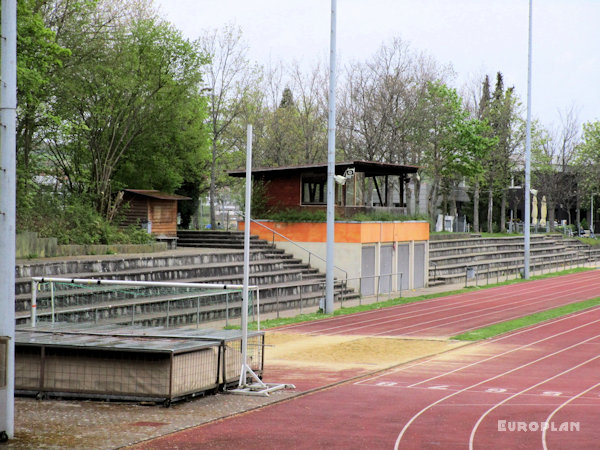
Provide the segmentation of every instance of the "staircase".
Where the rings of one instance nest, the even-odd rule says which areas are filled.
[[[161,254],[111,257],[80,257],[76,259],[63,261],[40,260],[36,261],[23,261],[16,266],[16,324],[30,323],[31,293],[31,277],[36,276],[72,278],[100,278],[109,280],[118,279],[145,281],[166,281],[235,284],[243,284],[243,249],[243,233],[211,232],[220,236],[210,236],[212,249],[207,249],[207,240],[193,240],[193,233],[185,232],[185,245],[199,249],[190,248],[172,251]],[[168,325],[173,326],[236,317],[241,314],[241,295],[232,295],[227,305],[222,298],[203,298],[201,304],[189,298],[174,301],[161,295],[153,295],[150,291],[143,296],[122,300],[111,299],[109,287],[100,299],[86,291],[55,292],[55,309],[57,321],[66,322],[96,321],[104,323],[129,324],[133,323],[148,326]],[[325,275],[267,242],[253,237],[250,254],[250,284],[260,286],[260,313],[318,305],[324,294]],[[40,291],[37,296],[37,320],[50,321],[51,313],[50,293]],[[338,280],[335,284],[335,301],[345,301],[359,297]]]
[[[179,230],[177,234],[178,240],[178,247],[209,248],[244,249],[244,232],[232,231],[211,231]],[[250,248],[255,249],[270,249],[275,248],[265,240],[258,239],[258,236],[250,235]]]
[[[465,283],[467,267],[473,268],[476,280],[497,280],[510,276],[517,276],[524,268],[524,238],[519,236],[497,237],[491,238],[478,236],[455,238],[444,236],[432,236],[429,246],[429,286],[460,283]],[[553,235],[532,235],[530,241],[530,272],[555,271],[566,268],[585,264],[600,257],[600,249],[594,249],[573,238],[566,238],[559,234]]]

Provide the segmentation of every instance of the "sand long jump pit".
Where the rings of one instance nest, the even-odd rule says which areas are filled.
[[[330,371],[340,371],[350,369],[373,371],[384,369],[417,359],[445,352],[467,344],[464,342],[429,339],[413,339],[390,337],[382,337],[347,335],[333,335],[325,336],[291,333],[283,331],[268,331],[265,336],[265,366],[279,365],[303,368],[324,369]]]

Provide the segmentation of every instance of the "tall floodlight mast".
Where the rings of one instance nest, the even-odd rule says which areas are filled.
[[[16,0],[1,0],[1,29],[0,110],[0,442],[14,437],[14,369],[15,293],[16,185],[16,13]]]
[[[330,48],[329,100],[328,129],[328,157],[327,180],[327,224],[326,228],[327,232],[326,253],[326,286],[325,313],[333,313],[334,309],[334,244],[335,222],[335,137],[336,127],[335,122],[336,118],[335,101],[336,71],[336,0],[331,0],[331,25]]]
[[[530,272],[530,227],[531,221],[530,198],[530,171],[531,149],[531,96],[532,74],[532,0],[529,1],[528,62],[527,97],[527,111],[526,134],[525,165],[525,181],[524,204],[525,208],[524,231],[524,278],[529,280]]]

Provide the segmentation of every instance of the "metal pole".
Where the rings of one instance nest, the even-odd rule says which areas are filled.
[[[256,320],[257,326],[257,330],[260,331],[260,298],[259,291],[258,287],[255,287],[255,296],[257,308]]]
[[[167,304],[166,319],[166,328],[169,328],[170,310],[170,302],[171,301],[167,300]]]
[[[590,237],[591,235],[591,234],[594,230],[594,194],[592,191],[592,197],[590,200]]]
[[[51,322],[54,326],[55,320],[55,295],[54,282],[50,282],[51,302]]]
[[[31,312],[31,325],[32,327],[36,327],[37,315],[37,294],[38,282],[34,280],[32,280],[31,285],[31,306],[30,304]]]
[[[532,73],[532,4],[533,0],[529,0],[529,21],[528,44],[528,67],[527,90],[527,111],[526,134],[525,169],[525,199],[524,239],[525,243],[524,254],[524,278],[529,280],[530,266],[530,225],[531,221],[530,200],[530,171],[531,149],[531,95]]]
[[[4,349],[6,366],[4,371],[4,379],[0,379],[0,433],[8,439],[14,438],[14,347],[15,325],[15,278],[16,204],[16,40],[17,36],[16,23],[16,0],[1,0],[1,62],[0,77],[1,81],[0,94],[0,289],[0,344]],[[0,362],[0,368],[5,363]]]
[[[335,217],[335,183],[334,179],[335,171],[335,133],[336,129],[335,122],[336,118],[335,101],[336,71],[336,0],[331,0],[331,25],[330,50],[329,103],[328,128],[328,158],[327,181],[327,232],[326,255],[326,289],[325,314],[331,314],[334,310],[334,239],[335,225],[334,221]]]
[[[226,326],[230,325],[229,324],[229,296],[230,295],[226,294]]]
[[[303,313],[303,296],[302,287],[303,275],[301,272],[300,274],[299,295],[300,297],[300,315],[304,314]]]
[[[402,296],[402,292],[403,278],[403,274],[401,271],[400,276],[400,280],[399,293],[400,299]]]
[[[252,125],[248,124],[247,129],[246,175],[245,192],[245,217],[244,240],[244,266],[242,296],[241,326],[242,336],[242,357],[241,372],[238,384],[240,388],[246,384],[247,366],[248,321],[249,281],[250,243],[250,232],[252,173]]]

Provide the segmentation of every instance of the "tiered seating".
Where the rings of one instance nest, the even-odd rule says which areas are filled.
[[[16,268],[16,313],[17,323],[27,323],[30,319],[31,295],[31,276],[53,277],[119,279],[145,281],[166,281],[235,284],[243,284],[243,250],[226,248],[222,243],[217,243],[218,249],[184,249],[156,255],[81,257],[66,261],[50,260],[19,261]],[[114,323],[132,323],[151,325],[162,325],[166,323],[167,309],[170,324],[195,323],[199,312],[200,321],[217,320],[240,315],[241,303],[240,295],[231,297],[228,306],[222,299],[203,298],[200,306],[196,300],[188,298],[168,302],[165,296],[146,294],[115,303],[108,287],[105,296],[100,302],[85,291],[55,292],[55,312],[59,321],[100,321]],[[269,243],[253,238],[252,242],[249,284],[260,285],[260,300],[261,312],[299,308],[301,301],[303,306],[317,305],[323,296],[325,276],[293,256],[273,247]],[[50,293],[38,292],[38,317],[42,320],[49,320],[50,314]],[[358,295],[337,282],[335,288],[336,301],[351,299]],[[109,304],[113,307],[109,310],[104,308]]]
[[[522,271],[524,264],[524,238],[519,236],[495,237],[483,237],[476,235],[469,237],[454,238],[446,235],[433,235],[429,247],[429,286],[444,284],[465,283],[467,267],[472,268],[478,280],[502,279],[508,276],[516,276]],[[553,235],[545,234],[543,235],[532,235],[530,241],[530,271],[535,272],[557,270],[584,264],[593,259],[595,254],[590,247],[575,239],[569,238],[564,238],[559,234]]]

